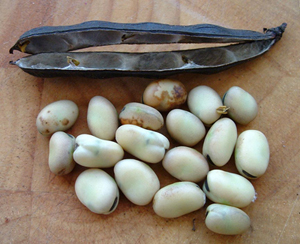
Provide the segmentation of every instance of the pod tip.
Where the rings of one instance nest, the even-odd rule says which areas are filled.
[[[15,62],[11,60],[10,62],[9,60],[9,64],[12,65],[16,65],[16,62]]]
[[[265,33],[270,32],[274,35],[274,40],[275,38],[276,42],[280,40],[287,26],[287,22],[286,24],[285,22],[280,25],[280,26],[273,28],[267,29],[266,27],[264,30]]]

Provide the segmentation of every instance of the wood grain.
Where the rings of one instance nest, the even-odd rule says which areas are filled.
[[[300,177],[299,137],[300,133],[299,60],[300,34],[299,1],[295,0],[282,1],[278,0],[226,1],[215,0],[195,1],[172,0],[158,1],[142,0],[123,1],[107,0],[39,1],[1,0],[0,5],[0,42],[0,104],[1,110],[0,133],[2,141],[0,148],[0,243],[286,243],[300,243]],[[286,21],[288,26],[283,38],[266,54],[254,60],[218,74],[211,75],[185,74],[172,76],[184,83],[188,91],[199,85],[209,85],[221,95],[233,85],[239,86],[251,93],[259,104],[259,113],[256,119],[247,126],[238,126],[239,133],[247,129],[258,129],[266,135],[270,144],[271,156],[269,168],[264,176],[253,182],[258,195],[256,202],[245,208],[252,221],[250,230],[240,236],[223,236],[212,233],[204,226],[205,208],[176,219],[164,219],[155,215],[150,204],[144,207],[136,206],[128,201],[122,193],[118,209],[112,214],[107,216],[94,214],[87,210],[78,200],[74,192],[74,182],[79,174],[85,168],[77,166],[71,174],[63,177],[58,177],[50,173],[47,163],[49,138],[39,135],[34,124],[38,112],[48,103],[61,99],[70,99],[78,104],[80,111],[78,121],[68,132],[76,136],[83,133],[89,133],[86,122],[87,103],[93,96],[100,95],[109,99],[119,112],[127,102],[140,101],[143,90],[153,80],[138,78],[115,78],[100,80],[81,78],[66,78],[44,79],[33,77],[8,64],[11,59],[15,60],[23,55],[19,53],[8,54],[9,49],[22,33],[34,27],[45,25],[68,25],[96,19],[100,20],[131,23],[148,21],[183,25],[205,23],[218,24],[226,27],[248,29],[260,31],[265,27],[275,27]],[[177,181],[165,172],[160,163],[151,166],[158,175],[162,186]],[[155,46],[135,46],[107,47],[102,50],[117,49],[132,51],[162,50],[167,47]],[[232,172],[237,172],[232,159],[223,169]],[[202,151],[201,141],[195,148]],[[108,168],[107,173],[113,175],[113,170]],[[170,138],[164,128],[162,132]],[[177,146],[175,142],[171,141],[172,146]],[[171,48],[181,48],[175,45]]]

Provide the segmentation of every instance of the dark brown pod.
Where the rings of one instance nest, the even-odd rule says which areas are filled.
[[[17,65],[26,72],[32,75],[42,77],[69,76],[83,76],[93,78],[101,78],[121,76],[163,77],[180,73],[190,72],[201,73],[216,73],[259,56],[268,51],[281,37],[286,27],[285,23],[276,28],[268,29],[259,35],[255,32],[242,30],[233,30],[211,25],[200,25],[187,27],[186,30],[180,26],[173,26],[173,29],[167,25],[151,23],[141,23],[139,27],[134,29],[136,39],[126,42],[114,42],[110,40],[106,42],[100,41],[93,44],[89,38],[85,40],[90,34],[91,29],[87,28],[86,32],[79,32],[82,39],[78,40],[80,44],[69,49],[62,48],[52,49],[46,49],[52,44],[40,43],[45,49],[44,54],[34,47],[29,51],[30,44],[35,43],[32,41],[35,37],[42,41],[46,35],[49,43],[54,43],[57,41],[52,41],[52,37],[56,40],[62,32],[67,36],[73,36],[75,27],[63,28],[59,31],[53,27],[55,31],[50,27],[45,28],[45,36],[41,34],[42,30],[38,29],[23,35],[14,47],[11,48],[11,52],[16,49],[26,52],[39,54],[28,56],[11,63]],[[234,42],[232,41],[242,42],[236,44],[224,46],[186,50],[159,52],[136,53],[122,52],[56,52],[62,50],[67,51],[94,45],[103,45],[127,43],[127,44],[146,43],[197,42]],[[144,39],[141,39],[145,33],[150,33],[148,42]],[[30,41],[30,43],[22,44],[25,40]],[[123,24],[126,28],[134,26]],[[156,33],[154,27],[160,27]],[[179,34],[183,39],[177,39]],[[120,30],[113,30],[119,34]],[[186,36],[193,37],[189,40]],[[198,32],[197,27],[202,31]],[[102,34],[102,30],[97,34]],[[127,31],[133,31],[129,28]]]
[[[34,54],[48,52],[67,52],[73,50],[89,47],[98,46],[124,44],[151,44],[174,43],[225,43],[242,42],[264,40],[277,38],[278,30],[274,29],[266,30],[262,33],[249,30],[241,30],[225,28],[220,26],[208,24],[188,25],[189,26],[173,25],[147,22],[141,23],[117,23],[102,21],[90,21],[75,25],[63,26],[43,26],[32,29],[24,33],[10,50],[10,54],[15,50],[21,51],[27,53]],[[284,28],[282,25],[280,28]]]

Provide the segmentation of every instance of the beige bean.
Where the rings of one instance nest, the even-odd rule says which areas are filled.
[[[160,111],[169,111],[179,106],[185,102],[187,97],[187,92],[184,85],[180,81],[167,79],[164,79],[152,82],[145,88],[142,99],[145,104],[155,108]]]
[[[258,111],[258,107],[256,102],[252,95],[247,92],[241,88],[237,86],[233,86],[224,94],[223,99],[223,104],[230,109],[228,109],[228,116],[236,122],[245,125],[254,120],[257,115]]]
[[[131,125],[127,124],[128,125],[123,125],[118,128],[116,132],[116,141],[121,145],[124,150],[141,160],[150,163],[156,163],[160,162],[163,158],[165,154],[166,149],[168,149],[170,145],[169,140],[163,135],[157,132],[145,129],[135,125]]]
[[[114,172],[116,181],[119,187],[125,196],[133,203],[141,206],[149,204],[153,198],[155,193],[160,189],[160,183],[158,178],[154,171],[146,164],[138,160],[132,159],[125,159],[118,162],[114,167]]]
[[[76,147],[73,156],[74,160],[79,164],[86,167],[91,167],[104,168],[113,167],[117,162],[123,158],[124,152],[121,146],[114,142],[107,140],[103,140],[91,135],[83,134],[76,137]]]
[[[162,164],[166,171],[176,178],[183,181],[199,182],[205,178],[209,170],[208,164],[206,160],[202,154],[196,150],[192,148],[184,146],[181,146],[170,149],[166,154],[162,162]]]
[[[216,233],[226,235],[236,235],[241,234],[248,230],[250,227],[251,222],[249,216],[245,212],[238,208],[230,206],[219,204],[212,204],[207,207],[206,212],[206,216],[205,223],[208,229]]]
[[[221,170],[211,170],[208,174],[206,179],[203,185],[203,190],[208,198],[215,203],[219,203],[241,208],[248,206],[250,203],[256,199],[256,195],[255,190],[251,182],[242,176],[232,173]]]
[[[239,173],[246,177],[250,179],[255,179],[263,175],[266,171],[269,163],[270,153],[269,145],[267,139],[263,133],[257,130],[246,130],[239,135],[235,149],[235,163]]]
[[[75,147],[75,137],[71,135],[61,131],[58,131],[53,134],[50,139],[49,144],[49,157],[48,161],[49,167],[51,172],[57,175],[63,175],[67,174],[71,172],[75,166],[75,163],[73,159],[73,154]]]
[[[207,158],[208,162],[209,162],[216,166],[220,167],[225,165],[229,161],[231,156],[233,153],[237,138],[237,129],[235,123],[231,119],[227,118],[222,118],[215,122],[209,130],[204,140],[203,147],[203,156]]]
[[[112,177],[104,171],[100,169],[89,169],[84,171],[80,174],[76,180],[75,185],[75,192],[80,202],[84,205],[91,211],[98,214],[109,214],[113,212],[117,208],[119,200],[119,191],[116,183]]]
[[[207,86],[202,85],[194,88],[189,92],[187,102],[190,111],[199,118],[204,124],[209,126],[214,123],[214,122],[220,118],[221,114],[217,112],[217,109],[223,105],[222,102],[221,98],[216,91],[211,88]]]
[[[36,125],[38,130],[41,134],[45,136],[49,136],[57,131],[64,131],[68,129],[73,126],[77,119],[79,112],[77,105],[73,101],[67,100],[60,100],[49,104],[42,109],[38,115],[36,121]]]
[[[88,127],[92,134],[93,135],[101,139],[108,140],[113,140],[117,129],[119,124],[118,118],[118,114],[113,104],[107,99],[101,96],[94,96],[90,101],[88,106],[87,117],[87,121]]]
[[[146,129],[157,130],[158,130],[164,125],[164,121],[163,117],[159,111],[154,108],[144,104],[132,102],[125,105],[119,115],[119,118],[121,122],[121,124],[131,124],[139,126]]]
[[[155,213],[160,216],[164,218],[176,218],[181,216],[192,212],[198,210],[203,207],[206,201],[205,195],[198,185],[194,183],[190,182],[177,182],[166,186],[162,188],[155,194],[153,202],[153,208]]]
[[[187,111],[180,109],[172,109],[168,114],[166,120],[166,126],[170,136],[182,145],[191,147],[195,145],[201,141],[204,137],[206,132],[205,126],[203,124],[200,119],[193,114]]]

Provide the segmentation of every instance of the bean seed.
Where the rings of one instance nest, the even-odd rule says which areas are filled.
[[[153,202],[153,208],[155,213],[160,216],[166,218],[176,218],[186,214],[190,213],[199,209],[203,207],[206,201],[205,195],[198,185],[194,183],[190,182],[177,182],[166,186],[162,188],[155,194]]]
[[[115,178],[118,185],[121,190],[126,197],[133,203],[141,206],[149,204],[153,198],[155,193],[160,189],[160,183],[158,178],[154,171],[146,164],[140,161],[133,159],[125,159],[120,161],[116,164],[114,168]]]
[[[170,136],[182,145],[191,147],[195,145],[203,139],[205,135],[206,131],[205,127],[199,118],[193,114],[187,111],[179,109],[174,109],[168,113],[166,120],[166,126]]]
[[[135,125],[131,125],[127,124],[128,125],[123,125],[118,128],[116,132],[116,140],[122,147],[126,151],[139,159],[149,163],[156,163],[160,162],[163,158],[165,154],[166,149],[168,149],[170,145],[169,140],[163,135],[157,132],[145,129]]]
[[[36,125],[38,130],[41,134],[45,136],[49,136],[57,131],[64,131],[70,128],[76,122],[79,112],[77,105],[73,101],[67,100],[60,100],[49,104],[42,109],[38,115],[36,121]]]
[[[90,101],[88,106],[87,119],[88,127],[92,134],[97,137],[101,139],[108,140],[114,140],[115,133],[118,127],[118,114],[113,104],[107,99],[101,96],[94,96]]]
[[[190,91],[188,96],[187,103],[190,111],[200,119],[205,125],[209,126],[214,123],[214,122],[220,118],[221,114],[217,112],[217,110],[221,105],[222,107],[222,102],[221,98],[216,91],[211,88],[207,86],[202,85],[194,88]]]
[[[197,150],[184,146],[180,146],[172,149],[167,152],[162,162],[162,164],[166,171],[176,178],[183,181],[199,182],[205,178],[209,170],[208,164],[205,158]]]
[[[230,206],[219,204],[212,204],[207,207],[206,214],[205,225],[206,223],[207,228],[216,233],[226,235],[236,235],[244,233],[245,231],[249,229],[251,222],[249,216],[245,212],[238,208]]]
[[[250,203],[256,199],[256,195],[255,190],[251,182],[242,176],[232,173],[221,170],[214,169],[208,172],[207,178],[203,185],[203,190],[208,198],[215,203],[219,203],[241,208],[248,206]]]
[[[257,104],[253,96],[241,88],[236,86],[233,86],[224,94],[223,99],[223,104],[230,109],[228,109],[228,116],[236,122],[245,125],[252,121],[257,116],[258,108]]]
[[[220,167],[225,165],[229,160],[234,150],[237,138],[237,129],[235,123],[231,119],[227,118],[222,118],[215,122],[209,130],[204,140],[203,147],[203,156],[207,158],[208,162],[209,162],[216,166]]]
[[[240,174],[241,174],[247,178],[251,179],[255,179],[261,176],[266,172],[269,162],[270,154],[269,145],[267,139],[263,133],[257,130],[246,130],[239,135],[235,149],[235,163],[238,170]]]
[[[158,130],[164,125],[164,121],[163,117],[159,111],[154,108],[144,104],[132,102],[125,105],[119,115],[119,118],[121,122],[121,124],[131,124],[139,126],[146,129],[157,130]]]
[[[184,85],[180,81],[167,79],[162,80],[154,81],[147,86],[143,94],[143,103],[153,107],[160,111],[169,111],[177,107],[185,102],[187,97],[187,92]]]
[[[114,142],[107,140],[100,139],[91,135],[83,134],[76,137],[76,147],[73,156],[74,160],[79,164],[86,167],[91,167],[104,168],[113,167],[117,162],[123,158],[124,154],[122,147],[118,144]]]
[[[101,169],[89,169],[84,171],[80,174],[76,180],[75,185],[75,192],[80,202],[84,205],[91,211],[98,214],[109,214],[113,212],[117,207],[119,200],[119,191],[116,183],[112,177]]]
[[[75,137],[71,135],[61,131],[58,131],[53,134],[50,139],[49,144],[49,158],[48,162],[49,166],[51,172],[57,175],[63,175],[67,174],[71,172],[75,166],[75,163],[73,159],[73,154],[75,147]]]

